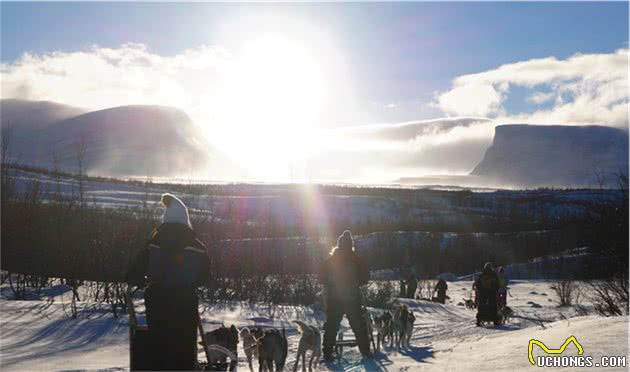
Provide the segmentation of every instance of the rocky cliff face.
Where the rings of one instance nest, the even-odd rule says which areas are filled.
[[[594,187],[601,181],[607,186],[616,186],[616,174],[624,171],[627,176],[628,164],[628,132],[620,129],[600,126],[568,126],[552,125],[548,126],[532,125],[504,125],[496,127],[494,141],[485,154],[483,159],[470,174],[482,177],[489,181],[498,184],[523,186]]]

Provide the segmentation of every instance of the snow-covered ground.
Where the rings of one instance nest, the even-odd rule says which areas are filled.
[[[331,367],[319,366],[320,370],[383,371],[458,371],[473,370],[512,371],[533,368],[528,362],[527,351],[529,339],[536,338],[551,348],[557,348],[571,335],[575,336],[584,348],[584,355],[594,356],[597,362],[602,355],[617,355],[628,356],[628,316],[605,318],[593,314],[591,305],[586,299],[580,308],[558,308],[549,281],[517,281],[512,284],[508,301],[518,317],[501,327],[476,327],[474,323],[474,311],[465,309],[460,303],[469,296],[471,281],[450,282],[448,294],[451,298],[445,305],[415,300],[401,300],[409,305],[417,317],[410,349],[397,351],[386,348],[371,361],[361,362],[357,349],[346,350],[342,362]],[[0,300],[0,368],[5,371],[129,370],[127,315],[115,320],[107,308],[98,309],[94,304],[80,303],[82,310],[77,319],[70,319],[68,305],[69,293],[59,297],[60,291],[56,291],[57,296],[53,302],[48,297],[35,301],[22,301]],[[292,368],[300,337],[290,320],[301,319],[322,326],[324,316],[313,308],[295,307],[281,307],[274,310],[260,305],[234,303],[199,307],[206,332],[221,324],[241,326],[286,327],[289,340],[288,370]],[[243,351],[239,350],[239,370],[248,370]],[[577,350],[570,345],[563,355],[575,355]],[[542,351],[535,346],[534,355],[541,355]],[[138,309],[142,309],[141,300],[137,300]],[[204,356],[200,349],[199,359],[203,360]]]

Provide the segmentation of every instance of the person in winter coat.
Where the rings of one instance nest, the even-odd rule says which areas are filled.
[[[433,292],[437,292],[437,302],[444,304],[446,300],[446,292],[448,288],[448,286],[445,280],[443,279],[439,279]]]
[[[417,288],[418,283],[416,278],[414,274],[410,274],[408,279],[407,282],[407,290],[406,297],[410,299],[415,299],[415,295]]]
[[[507,290],[508,281],[506,277],[505,270],[503,267],[499,267],[498,272],[498,287],[497,298],[499,307],[507,305]]]
[[[370,350],[368,333],[362,312],[362,299],[360,286],[367,284],[369,280],[369,272],[362,259],[355,254],[354,247],[354,241],[350,232],[346,230],[337,240],[337,245],[331,252],[330,256],[323,263],[318,273],[319,279],[324,287],[326,299],[325,318],[323,344],[323,354],[326,361],[333,361],[333,352],[340,323],[345,313],[357,340],[360,351],[364,356],[370,356]]]
[[[404,298],[406,297],[407,293],[406,281],[405,280],[401,273],[401,277],[399,281],[400,291],[400,293],[399,297]]]
[[[499,284],[498,278],[490,262],[486,263],[482,272],[476,282],[477,297],[478,301],[477,324],[479,327],[482,321],[493,321],[495,325],[499,324],[499,320],[497,314],[497,291]]]
[[[127,282],[131,285],[148,285],[144,292],[147,324],[149,329],[149,348],[151,355],[146,355],[151,370],[192,370],[196,368],[197,359],[198,300],[195,289],[206,282],[210,267],[210,259],[206,248],[199,240],[191,227],[187,209],[183,202],[172,194],[163,194],[161,201],[165,208],[162,224],[155,230],[146,245],[134,259],[127,274]]]

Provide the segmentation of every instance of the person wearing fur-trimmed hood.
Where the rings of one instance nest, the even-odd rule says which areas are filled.
[[[206,248],[193,231],[186,206],[179,198],[171,194],[162,194],[161,203],[165,209],[162,218],[162,224],[155,230],[147,243],[131,264],[126,278],[130,285],[148,285],[144,292],[147,321],[151,354],[148,358],[151,370],[192,370],[196,368],[197,358],[198,301],[196,288],[206,282],[210,268],[210,259]]]
[[[363,260],[357,256],[354,250],[354,241],[350,231],[346,230],[337,240],[337,245],[331,252],[330,256],[325,260],[318,273],[319,279],[325,289],[325,300],[326,306],[325,310],[326,320],[324,327],[323,348],[324,359],[329,361],[333,359],[333,351],[339,326],[345,313],[356,337],[361,354],[369,357],[370,351],[368,333],[363,316],[360,286],[367,284],[369,280],[369,272]]]

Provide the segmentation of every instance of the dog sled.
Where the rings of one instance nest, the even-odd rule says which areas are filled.
[[[133,291],[126,291],[125,296],[129,318],[129,358],[130,371],[141,371],[156,370],[155,366],[150,362],[153,358],[149,340],[149,330],[148,326],[139,324],[132,297]],[[202,371],[237,371],[238,358],[236,354],[223,346],[214,344],[210,345],[206,345],[205,334],[201,320],[198,321],[198,329],[201,339],[200,343],[204,350],[207,362],[203,362],[197,361],[197,370]],[[213,352],[221,354],[230,359],[229,363],[223,358],[212,358]]]
[[[127,304],[127,309],[129,317],[129,343],[130,371],[138,371],[151,370],[152,367],[150,362],[151,352],[149,345],[149,334],[147,325],[139,325],[137,319],[133,302],[130,292],[126,292],[125,297]]]
[[[344,347],[358,347],[358,341],[356,338],[350,339],[344,339],[344,330],[341,328],[337,335],[337,339],[335,345],[335,352],[339,361],[342,357]],[[365,323],[365,329],[367,330],[369,343],[371,346],[372,352],[376,352],[376,347],[373,334],[373,327],[371,317],[369,312],[365,306],[362,306],[363,314],[363,319]]]

